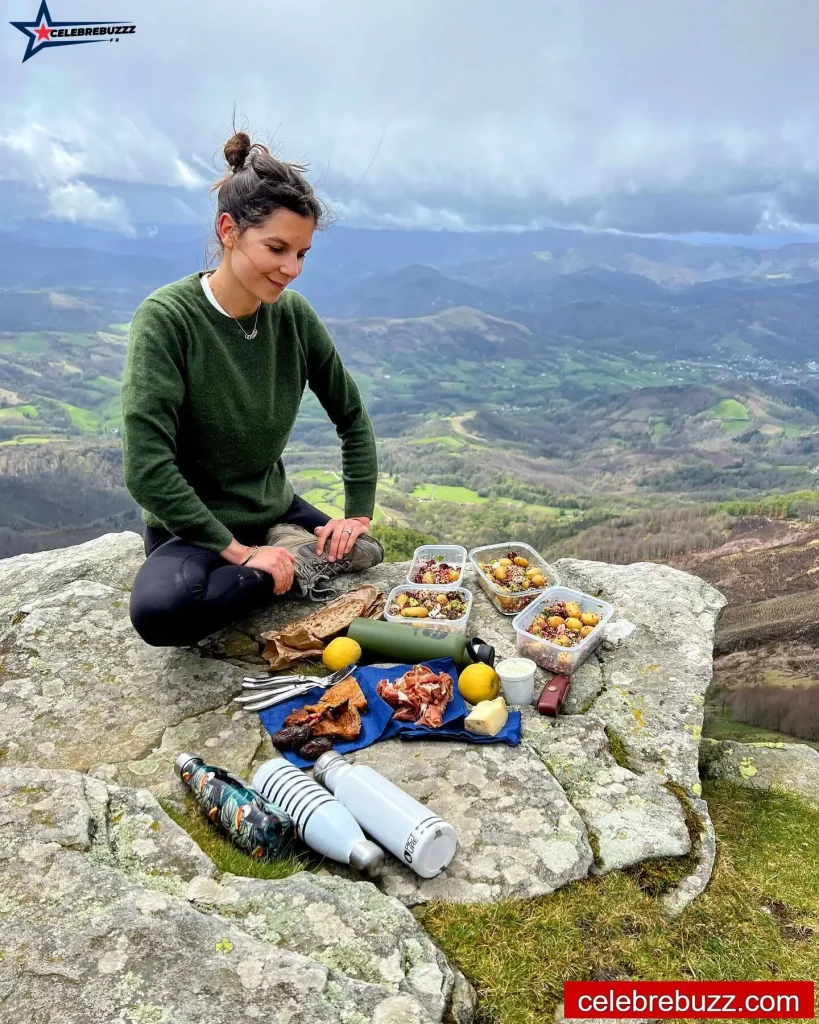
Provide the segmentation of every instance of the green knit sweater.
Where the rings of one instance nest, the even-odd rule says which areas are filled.
[[[145,299],[134,314],[122,390],[124,471],[126,486],[143,511],[147,525],[162,526],[185,541],[219,552],[231,542],[234,528],[270,525],[288,509],[294,496],[281,460],[306,386],[314,392],[340,436],[346,516],[373,516],[378,462],[372,428],[356,385],[344,367],[327,330],[309,304],[297,293],[285,290],[277,302],[260,306],[257,338],[247,341],[236,322],[215,308],[204,293],[197,273],[161,288]],[[239,320],[249,333],[255,317]]]

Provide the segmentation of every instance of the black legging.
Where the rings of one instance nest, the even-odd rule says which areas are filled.
[[[146,527],[145,538],[146,559],[137,574],[131,593],[130,614],[132,624],[144,641],[153,646],[189,646],[247,614],[275,596],[273,576],[261,570],[230,564],[217,553],[185,542],[163,529]],[[293,523],[311,531],[329,521],[329,517],[296,495],[290,508],[277,522]],[[263,544],[269,526],[255,531],[237,531],[237,539],[248,545]]]

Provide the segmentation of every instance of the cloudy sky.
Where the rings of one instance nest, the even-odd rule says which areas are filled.
[[[143,186],[163,186],[181,222],[198,216],[235,109],[255,135],[278,142],[282,156],[310,160],[312,175],[343,220],[351,224],[459,228],[553,224],[645,232],[792,232],[819,224],[819,2],[813,0],[405,0],[50,0],[52,19],[134,21],[137,33],[118,42],[50,49],[21,64],[26,38],[6,22],[34,19],[40,0],[5,0],[6,24],[1,29],[0,178],[37,185],[42,214],[130,228],[130,199]]]

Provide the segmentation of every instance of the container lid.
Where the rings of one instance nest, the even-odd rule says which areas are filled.
[[[371,876],[378,874],[383,864],[385,857],[384,851],[377,844],[365,839],[356,843],[350,852],[349,862],[352,867],[364,874]]]
[[[174,767],[175,772],[178,777],[181,778],[185,767],[191,760],[199,759],[198,755],[194,755],[189,753],[181,753],[177,758]]]
[[[502,661],[495,666],[498,674],[502,678],[505,676],[510,679],[526,679],[536,671],[536,664],[533,660],[523,657],[512,657]]]

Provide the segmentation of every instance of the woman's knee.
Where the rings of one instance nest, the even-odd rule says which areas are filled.
[[[164,559],[156,560],[149,557],[138,572],[132,589],[129,610],[132,625],[140,637],[151,646],[181,646],[188,642],[187,636],[196,617],[197,597],[178,571],[166,571],[171,567]]]
[[[180,646],[186,642],[184,637],[188,630],[194,601],[190,595],[178,594],[168,594],[162,595],[139,589],[135,585],[132,592],[129,611],[132,626],[141,638],[149,645],[158,647],[169,646]]]

